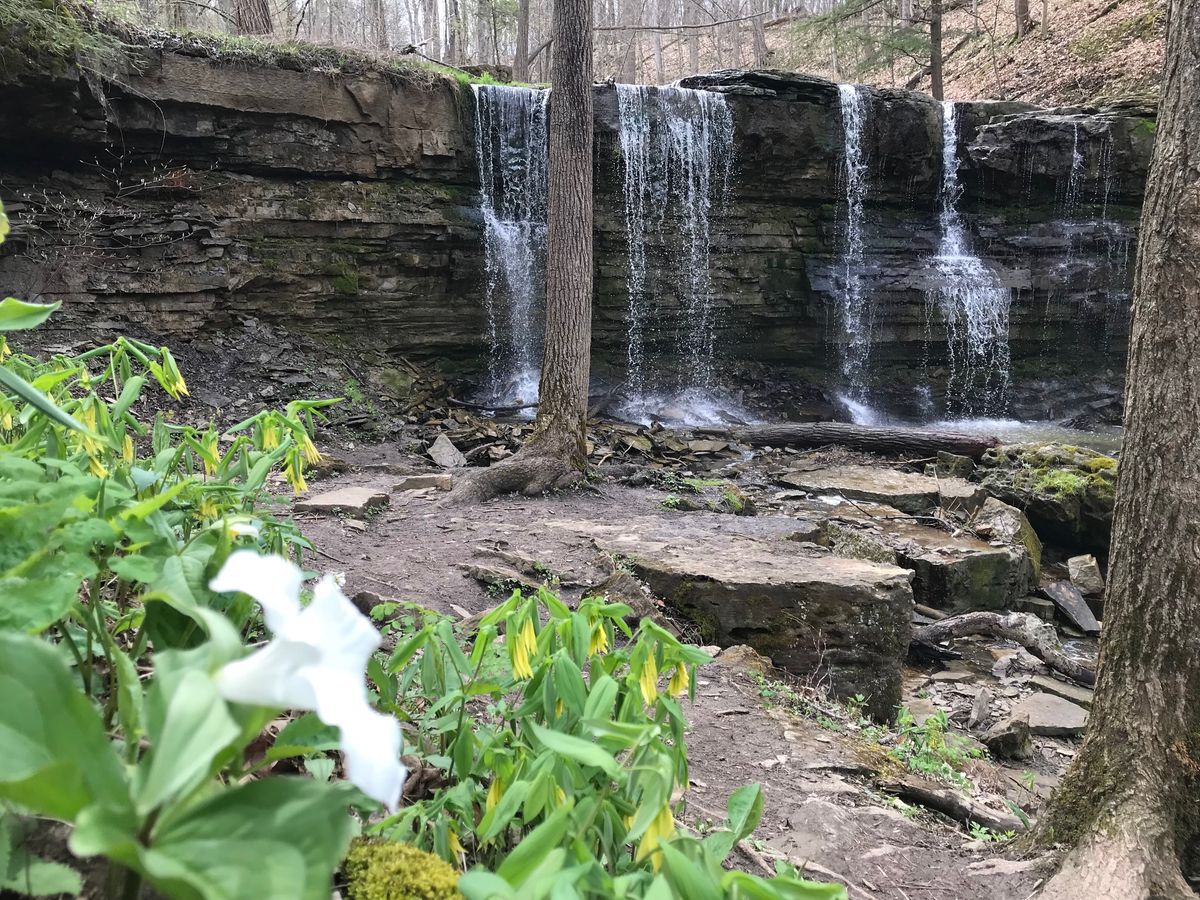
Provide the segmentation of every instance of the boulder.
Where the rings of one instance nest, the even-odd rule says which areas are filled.
[[[1000,758],[1018,760],[1032,759],[1033,753],[1030,724],[1023,718],[1008,718],[996,724],[983,735],[981,740],[993,754]]]
[[[389,504],[390,498],[388,492],[372,487],[347,487],[323,493],[296,502],[293,508],[297,512],[307,512],[329,514],[344,514],[354,516],[364,515],[374,510],[385,507]]]
[[[1016,611],[1033,614],[1044,621],[1052,623],[1056,620],[1056,607],[1052,600],[1033,596],[1026,596],[1017,601],[1015,605]]]
[[[1001,541],[1008,544],[1018,544],[1024,548],[1027,562],[1026,573],[1031,584],[1036,584],[1041,569],[1042,543],[1026,516],[1018,509],[990,496],[970,521],[971,529],[983,539]]]
[[[1105,580],[1095,556],[1089,554],[1072,557],[1068,561],[1068,570],[1071,583],[1085,596],[1102,596],[1105,589]]]
[[[905,513],[916,514],[928,512],[939,504],[939,479],[872,466],[847,465],[804,471],[796,471],[785,474],[779,479],[784,483],[814,495],[839,497],[885,504]]]
[[[1066,682],[1054,677],[1036,675],[1030,679],[1029,684],[1042,692],[1055,695],[1078,705],[1086,709],[1090,709],[1094,699],[1094,693],[1092,689]]]
[[[688,524],[668,531],[659,523],[632,520],[621,525],[574,522],[556,523],[590,537],[601,551],[621,555],[663,604],[698,627],[700,641],[727,647],[744,643],[792,674],[826,681],[836,697],[866,696],[868,713],[881,719],[892,716],[900,699],[901,667],[909,643],[913,606],[910,571],[892,565],[832,557],[778,537],[762,539],[724,529],[719,523],[745,522],[745,528],[783,536],[783,523],[696,513],[679,520]]]
[[[1058,581],[1043,586],[1041,590],[1055,605],[1060,614],[1085,634],[1094,635],[1100,633],[1100,624],[1095,617],[1080,591],[1068,581]]]
[[[446,436],[443,434],[438,436],[428,450],[428,454],[435,463],[444,468],[456,468],[466,466],[467,462],[466,458]]]
[[[973,478],[985,488],[992,497],[1023,510],[1036,531],[1044,540],[1071,549],[1106,552],[1110,541],[1117,472],[1115,459],[1090,450],[1055,444],[1033,445],[1003,445],[986,452]]]
[[[1034,568],[1025,545],[1018,542],[1000,542],[995,546],[965,533],[952,533],[923,525],[877,508],[864,510],[848,509],[843,515],[839,507],[839,515],[830,519],[825,525],[825,541],[836,554],[899,566],[914,571],[913,594],[917,603],[939,610],[958,612],[975,609],[1001,609],[1009,606],[1032,589]]]
[[[1014,719],[1026,719],[1031,734],[1058,737],[1078,737],[1083,734],[1088,720],[1087,710],[1061,697],[1039,691],[1024,698],[1013,705],[1010,716]]]

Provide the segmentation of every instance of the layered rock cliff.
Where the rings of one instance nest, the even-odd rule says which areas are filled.
[[[340,74],[230,64],[202,56],[146,50],[122,72],[99,76],[71,68],[49,72],[14,57],[0,68],[0,130],[21,138],[0,144],[0,193],[15,224],[14,238],[0,262],[0,288],[13,294],[64,299],[58,323],[101,331],[136,325],[167,336],[219,332],[251,316],[345,346],[370,345],[466,372],[479,370],[487,348],[482,298],[483,255],[471,91],[457,82],[434,75]],[[974,103],[959,106],[962,206],[976,250],[1014,292],[1012,339],[1017,412],[1063,416],[1085,403],[1111,416],[1123,354],[1136,225],[1154,127],[1138,110],[1038,110],[1026,105]],[[835,84],[775,73],[721,73],[688,83],[725,93],[735,124],[735,172],[726,204],[713,211],[713,280],[723,357],[794,367],[818,382],[835,369],[839,346],[836,273],[844,242],[843,133]],[[897,409],[936,415],[945,335],[926,302],[937,243],[942,144],[940,105],[919,94],[871,89],[867,92],[864,280],[875,306],[871,378]],[[596,368],[618,374],[625,338],[627,260],[615,90],[597,86]],[[1055,402],[1043,402],[1040,384],[1061,371],[1087,374]]]

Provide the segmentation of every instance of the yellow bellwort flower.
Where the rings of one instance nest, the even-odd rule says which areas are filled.
[[[265,451],[270,451],[279,447],[279,434],[274,422],[271,418],[267,418],[262,424],[260,433],[262,441],[262,449]]]
[[[530,662],[530,655],[536,652],[536,636],[531,618],[526,617],[517,634],[509,640],[511,661],[514,676],[522,680],[532,678],[533,672]]]
[[[499,778],[494,778],[488,789],[485,802],[485,811],[489,812],[497,806],[504,793],[504,788]]]
[[[204,451],[204,456],[202,456],[202,463],[206,475],[211,476],[215,474],[219,457],[218,441],[218,437],[215,430],[210,430],[202,436],[200,443]]]
[[[0,335],[0,362],[4,361],[11,354],[11,350],[4,336]]]
[[[668,839],[675,833],[674,822],[669,803],[664,803],[644,833],[638,845],[635,857],[635,862],[640,862],[650,856],[653,870],[658,871],[661,865],[661,855],[656,852],[663,841]]]
[[[305,460],[312,465],[320,462],[322,457],[316,448],[307,432],[301,429],[302,438],[300,444]]]
[[[448,841],[449,849],[457,856],[461,856],[465,854],[465,850],[460,841],[456,832],[451,828],[448,833]]]
[[[650,654],[643,665],[639,678],[639,685],[644,701],[648,705],[653,704],[658,695],[658,673],[654,656]]]
[[[681,661],[676,665],[668,686],[668,693],[672,696],[677,696],[687,692],[689,681],[688,673],[685,665]]]
[[[598,622],[594,624],[589,642],[588,653],[589,658],[594,655],[600,653],[605,653],[609,647],[607,633],[602,623]]]
[[[127,464],[133,464],[135,457],[135,450],[133,441],[130,435],[126,433],[123,439],[122,448],[122,459]]]

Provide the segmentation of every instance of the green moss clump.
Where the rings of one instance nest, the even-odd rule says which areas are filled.
[[[1083,476],[1067,470],[1059,469],[1050,469],[1039,474],[1034,484],[1034,489],[1039,492],[1050,493],[1062,495],[1074,495],[1081,494],[1086,488],[1089,480]]]
[[[1093,473],[1098,473],[1102,471],[1114,471],[1117,467],[1117,462],[1115,458],[1104,456],[1097,456],[1087,460],[1082,464],[1084,468]]]
[[[406,844],[388,841],[358,840],[351,847],[344,864],[347,881],[346,893],[349,900],[461,900],[462,896],[457,889],[458,871],[438,857]]]

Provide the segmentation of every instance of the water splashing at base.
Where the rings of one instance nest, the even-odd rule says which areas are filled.
[[[978,416],[1002,411],[1005,405],[1009,380],[1010,357],[1008,339],[1011,295],[994,274],[970,249],[965,225],[956,207],[962,191],[958,181],[957,126],[954,103],[943,102],[943,179],[940,218],[941,242],[933,263],[936,285],[926,296],[927,316],[939,311],[946,329],[950,373],[947,385],[947,410],[953,416]]]
[[[542,341],[542,317],[544,302],[546,223],[548,170],[548,91],[492,85],[472,85],[476,104],[476,147],[481,188],[480,201],[484,224],[487,328],[491,346],[486,401],[499,405],[523,405],[537,401]]]

